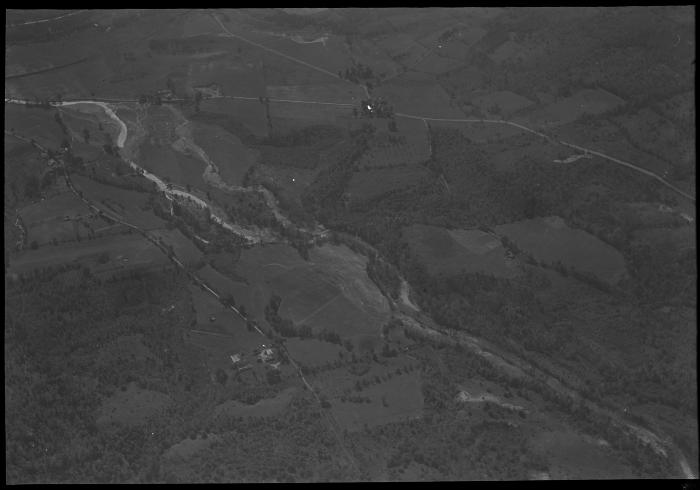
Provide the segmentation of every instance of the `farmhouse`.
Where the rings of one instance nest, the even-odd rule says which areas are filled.
[[[261,349],[257,355],[258,355],[259,360],[263,362],[267,362],[273,359],[275,354],[274,353],[273,349],[263,344]]]

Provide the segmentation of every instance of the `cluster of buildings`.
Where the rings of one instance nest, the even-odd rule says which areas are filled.
[[[257,363],[261,363],[274,369],[279,369],[281,362],[275,350],[270,345],[263,344],[253,351],[253,357],[255,357]],[[242,353],[236,353],[229,356],[234,367],[239,372],[250,369],[253,367],[251,363],[246,363],[246,356]]]

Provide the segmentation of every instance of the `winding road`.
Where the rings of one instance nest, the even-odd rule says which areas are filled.
[[[563,395],[583,402],[591,409],[608,416],[616,424],[624,427],[641,441],[652,446],[659,454],[675,457],[685,478],[697,479],[683,454],[668,437],[660,437],[651,431],[625,419],[621,414],[600,406],[574,390],[563,385],[561,381],[533,366],[523,359],[514,359],[512,355],[505,356],[496,350],[484,347],[487,343],[464,333],[425,324],[421,319],[420,309],[410,302],[408,284],[402,279],[401,298],[407,307],[401,314],[407,324],[422,331],[431,336],[436,336],[458,342],[513,375],[525,375],[539,382],[545,383]],[[694,203],[696,198],[655,173],[636,165],[595,150],[564,141],[558,141],[543,133],[516,122],[505,120],[467,118],[459,119],[437,118],[396,112],[395,117],[438,122],[500,124],[512,126],[540,137],[553,144],[560,144],[604,159],[648,176]],[[227,222],[223,216],[216,215],[212,205],[200,197],[167,184],[157,176],[146,171],[135,163],[127,160],[132,167],[154,183],[170,200],[175,196],[190,199],[199,205],[210,209],[213,219],[233,233],[241,233],[240,227]],[[128,130],[126,125],[108,104],[117,100],[103,99],[87,99],[85,100],[53,101],[48,103],[53,106],[68,106],[78,104],[93,104],[102,108],[107,116],[119,125],[120,130],[116,145],[123,149],[127,140]],[[183,264],[159,242],[143,230],[100,209],[82,197],[73,186],[64,165],[64,171],[69,188],[93,209],[100,211],[114,221],[136,230],[156,245],[179,267],[186,270]],[[342,79],[336,74],[232,33],[213,15],[215,20],[228,35],[338,79]],[[318,104],[346,107],[352,107],[356,104],[280,99],[269,99],[281,103]],[[290,363],[296,368],[300,378],[321,404],[317,393],[304,377],[300,369],[287,353]],[[192,280],[220,300],[220,295],[192,273],[187,271]],[[351,462],[355,465],[354,458],[347,452],[337,431],[337,425],[329,418],[329,422]],[[5,103],[30,104],[35,102],[20,99],[6,98]],[[251,97],[221,96],[216,98],[228,98],[242,100],[259,100]],[[274,210],[275,198],[266,195],[266,203]],[[312,233],[319,234],[328,232],[317,227]],[[229,305],[230,309],[245,319],[237,309]],[[121,100],[117,102],[137,102]],[[265,334],[255,327],[260,334]],[[324,417],[328,417],[323,409]]]

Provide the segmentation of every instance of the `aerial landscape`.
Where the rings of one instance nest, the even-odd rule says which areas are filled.
[[[5,385],[6,483],[207,483],[632,479],[698,479],[695,51],[694,6],[641,7],[288,8],[230,9],[6,10],[4,145]]]

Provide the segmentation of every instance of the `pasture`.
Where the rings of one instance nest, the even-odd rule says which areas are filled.
[[[132,362],[141,363],[150,359],[154,360],[156,359],[152,352],[143,342],[143,334],[136,334],[134,335],[125,335],[121,336],[109,344],[101,348],[97,356],[96,365],[100,367],[108,367]]]
[[[167,246],[171,246],[177,258],[186,265],[190,266],[194,264],[202,258],[202,253],[192,242],[189,238],[183,235],[181,231],[175,228],[171,230],[165,229],[160,229],[151,231],[151,235],[160,240]]]
[[[366,39],[357,39],[352,43],[351,50],[353,58],[356,62],[367,66],[371,69],[373,73],[382,78],[389,77],[404,70],[401,64],[394,60],[373,41]]]
[[[84,130],[88,130],[90,142],[100,147],[105,144],[116,145],[120,131],[120,127],[118,123],[108,116],[102,108],[93,104],[73,104],[68,106],[63,106],[58,108],[72,132],[76,133],[75,138],[81,141],[85,141],[84,136]]]
[[[94,212],[71,192],[63,192],[47,199],[27,206],[21,209],[20,214],[29,234],[28,242],[35,240],[41,245],[49,242],[54,238],[60,241],[68,239],[75,239],[76,234],[72,219],[86,218]],[[65,221],[65,217],[69,217],[72,221]],[[84,232],[81,237],[85,236]]]
[[[302,104],[286,102],[271,102],[269,111],[272,122],[273,129],[278,132],[284,132],[290,130],[318,124],[343,125],[342,121],[352,113],[352,107],[339,106],[315,104]]]
[[[264,105],[257,100],[209,99],[204,99],[200,105],[200,113],[190,117],[191,119],[206,123],[215,124],[237,136],[242,137],[243,131],[259,137],[264,137],[268,134],[266,114]]]
[[[626,273],[624,257],[617,250],[590,234],[582,230],[569,228],[563,219],[555,216],[546,218],[539,218],[495,226],[496,233],[507,237],[515,243],[518,248],[531,255],[540,263],[554,264],[560,261],[565,267],[575,269],[580,272],[591,274],[611,284],[617,283]]]
[[[265,80],[260,62],[246,62],[236,55],[227,53],[231,50],[229,42],[225,40],[217,48],[222,51],[213,52],[206,58],[187,58],[187,65],[186,84],[191,87],[197,87],[215,84],[220,88],[222,94],[241,97],[256,97],[265,96]]]
[[[545,456],[549,464],[549,476],[554,479],[607,478],[633,478],[634,471],[609,449],[607,445],[596,440],[579,434],[570,430],[544,432],[536,436],[529,441],[530,448],[536,453]]]
[[[389,306],[387,301],[366,273],[366,259],[356,254],[346,247],[327,244],[310,250],[308,262],[304,261],[293,248],[285,245],[274,245],[244,250],[236,266],[237,273],[249,281],[251,293],[248,308],[256,318],[264,318],[264,308],[273,293],[281,297],[280,315],[308,325],[316,332],[325,329],[337,332],[341,337],[358,340],[364,337],[377,337],[381,326],[389,317]]]
[[[206,164],[193,156],[184,154],[174,149],[168,145],[157,145],[149,139],[143,141],[139,147],[139,153],[138,160],[144,169],[158,176],[166,181],[185,186],[189,184],[193,187],[201,189],[206,188],[202,175],[206,166]]]
[[[472,99],[472,103],[479,108],[484,115],[488,118],[492,118],[496,116],[501,116],[508,118],[513,114],[532,106],[534,103],[528,99],[515,93],[508,91],[500,91],[492,93],[477,96]]]
[[[265,340],[256,332],[246,332],[245,327],[236,333],[220,334],[199,329],[187,331],[183,336],[186,344],[200,351],[210,373],[214,373],[219,369],[229,372],[233,367],[232,361],[230,356],[236,354],[244,354],[242,363],[246,364],[253,360],[249,354]]]
[[[309,367],[314,367],[321,366],[335,362],[339,360],[339,353],[346,352],[344,348],[332,343],[316,339],[310,339],[290,338],[285,343],[286,348],[292,358],[299,364]]]
[[[413,373],[398,375],[387,381],[373,385],[357,393],[358,396],[369,398],[369,403],[363,402],[359,403],[348,401],[342,401],[337,398],[332,400],[332,412],[339,425],[344,429],[352,432],[362,430],[365,426],[370,427],[421,417],[423,410],[422,380],[419,374]]]
[[[76,188],[82,191],[87,199],[100,204],[122,219],[132,224],[147,230],[165,228],[165,222],[150,211],[145,211],[150,194],[146,193],[133,191],[99,183],[81,175],[73,175],[72,180]]]
[[[129,383],[125,390],[117,390],[112,396],[105,400],[99,410],[97,425],[102,427],[113,424],[129,426],[139,425],[151,417],[166,409],[173,402],[168,395],[158,392],[139,388],[133,383]]]
[[[191,284],[190,290],[196,315],[196,329],[205,331],[209,333],[217,333],[228,337],[239,335],[247,332],[245,321],[233,311],[223,305],[219,300],[209,293]]]
[[[65,137],[60,126],[56,121],[54,117],[56,112],[52,109],[48,110],[39,108],[31,108],[16,104],[11,104],[5,103],[5,119],[4,117],[5,128],[14,132],[21,136],[35,140],[40,145],[50,149],[57,150]]]
[[[552,125],[561,126],[575,121],[585,115],[600,115],[613,110],[623,105],[626,101],[608,92],[601,89],[592,90],[590,89],[585,89],[578,92],[572,96],[561,99],[539,110],[528,116],[529,122],[539,125],[551,126]]]
[[[515,264],[506,258],[504,249],[499,239],[492,235],[479,230],[450,230],[435,226],[421,225],[417,224],[403,229],[403,239],[409,246],[411,251],[424,265],[431,274],[441,274],[450,275],[462,273],[478,273],[492,275],[498,277],[513,277],[517,272]]]
[[[34,269],[55,266],[78,261],[90,266],[97,273],[118,268],[125,268],[157,266],[168,263],[164,254],[154,245],[139,235],[134,233],[96,238],[92,240],[84,240],[79,243],[71,242],[55,246],[47,245],[40,247],[36,250],[25,250],[13,257],[12,262],[8,270],[18,273],[25,273]],[[104,252],[109,254],[110,260],[102,265],[98,264],[97,258]]]
[[[296,42],[290,37],[270,35],[263,32],[248,31],[240,34],[250,40],[289,56],[321,68],[331,73],[335,73],[351,65],[351,58],[341,39],[331,39],[325,43],[304,43]],[[297,70],[315,71],[298,63]]]
[[[384,97],[394,108],[395,112],[399,112],[427,117],[446,118],[464,118],[464,114],[459,110],[445,90],[429,76],[415,72],[407,72],[381,85],[374,90],[374,95]]]
[[[220,177],[227,183],[233,185],[241,185],[245,174],[257,159],[257,152],[244,146],[239,138],[228,132],[216,126],[192,123],[192,133],[195,143],[206,152],[207,156],[213,161],[219,170]]]
[[[456,122],[430,121],[431,127],[436,127],[454,129],[458,130],[467,138],[474,143],[483,144],[499,142],[523,134],[523,130],[506,124],[491,123],[469,122],[468,123]]]

